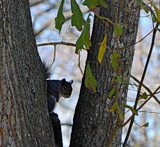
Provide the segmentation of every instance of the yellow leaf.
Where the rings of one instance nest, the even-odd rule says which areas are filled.
[[[109,110],[109,112],[113,112],[117,109],[116,105],[116,101]]]
[[[98,59],[99,63],[102,63],[103,57],[106,50],[106,49],[107,35],[108,34],[106,34],[102,42],[101,43],[98,54]]]
[[[118,101],[116,101],[116,107],[119,117],[123,122],[124,119],[124,115],[119,106]]]

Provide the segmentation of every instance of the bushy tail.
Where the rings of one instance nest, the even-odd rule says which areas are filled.
[[[51,67],[53,66],[49,66],[45,63],[47,62],[42,61],[44,62],[42,62],[45,70],[45,75],[46,79],[50,78],[52,73],[51,72]]]

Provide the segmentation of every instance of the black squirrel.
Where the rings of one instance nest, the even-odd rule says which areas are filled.
[[[60,97],[69,98],[71,96],[72,90],[72,86],[73,80],[69,81],[69,82],[64,79],[60,80],[47,80],[47,94],[48,110],[50,114],[52,112],[54,108],[56,103],[59,101]]]
[[[46,80],[47,82],[47,96],[48,110],[50,114],[52,112],[54,108],[56,103],[59,101],[60,97],[69,98],[71,96],[72,90],[72,86],[73,80],[69,81],[66,81],[66,79],[61,79],[63,80]],[[49,66],[48,68],[44,62],[43,64],[45,68],[46,79],[50,78],[51,74]]]
[[[43,61],[43,63],[45,70],[47,85],[47,99],[49,115],[52,125],[54,134],[56,147],[63,147],[62,138],[61,128],[60,121],[57,114],[53,111],[56,104],[59,101],[60,97],[69,98],[71,96],[72,90],[72,86],[73,80],[69,81],[64,80],[66,79],[58,80],[49,80],[47,79],[51,77],[50,67],[46,66],[46,65]]]

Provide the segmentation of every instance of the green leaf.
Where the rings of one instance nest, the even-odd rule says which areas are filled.
[[[78,55],[79,50],[82,49],[83,49],[84,45],[86,49],[90,49],[91,45],[92,45],[90,39],[90,22],[89,15],[88,17],[83,30],[79,38],[76,43],[76,51],[75,51]]]
[[[117,111],[119,115],[119,117],[123,122],[124,118],[124,115],[121,110],[119,106],[117,101],[116,100],[116,105]]]
[[[114,69],[118,69],[119,65],[117,64],[116,60],[113,60],[112,62],[112,66]]]
[[[151,13],[152,19],[152,20],[154,23],[157,22],[157,18],[153,10],[151,9],[149,9]]]
[[[90,9],[92,9],[98,6],[99,4],[99,0],[85,0],[83,3],[83,5],[85,5]]]
[[[149,126],[149,122],[145,123],[142,127],[148,127]]]
[[[73,14],[71,18],[71,22],[72,26],[75,26],[80,32],[82,29],[82,28],[84,21],[82,13],[76,1],[75,0],[71,0],[71,10]]]
[[[106,50],[106,49],[107,35],[108,34],[106,34],[102,42],[101,43],[98,54],[98,59],[99,63],[103,63],[102,62],[104,55],[104,54]]]
[[[152,16],[152,20],[154,23],[157,22],[157,18],[154,12],[152,11],[150,11]]]
[[[117,109],[116,105],[116,101],[109,110],[109,112],[113,112]]]
[[[122,81],[122,76],[117,74],[113,77],[113,78],[111,82],[112,86],[114,84]]]
[[[113,79],[112,78],[111,84],[117,83],[123,81],[122,78],[124,77],[120,76],[122,75],[116,74]]]
[[[116,83],[117,81],[117,77],[114,76],[111,82],[112,85]]]
[[[141,0],[139,3],[139,4],[141,8],[143,8],[146,13],[148,13],[150,11],[150,7],[142,2]]]
[[[150,0],[149,0],[151,5],[152,5],[156,13],[158,23],[159,21],[160,23],[160,9],[158,9],[156,5]]]
[[[117,35],[122,35],[123,31],[122,25],[117,23],[117,24],[114,25],[114,33]]]
[[[122,103],[120,104],[126,108],[130,109],[134,115],[138,115],[137,111],[132,107],[126,104]]]
[[[104,7],[105,8],[109,7],[108,6],[108,4],[103,0],[99,0],[100,5]]]
[[[157,29],[160,33],[160,29],[157,28]]]
[[[85,78],[85,84],[86,88],[90,89],[91,90],[94,92],[96,92],[97,82],[93,75],[92,71],[91,70],[89,62],[86,67]]]
[[[119,63],[118,65],[117,59],[121,57],[119,53],[116,52],[116,50],[114,50],[111,56],[111,62],[113,69],[118,69],[119,67]]]
[[[140,97],[140,98],[145,99],[149,98],[148,97],[147,93],[145,91]]]
[[[113,87],[109,93],[108,96],[109,98],[113,96],[114,95],[116,91],[116,87]]]
[[[62,26],[65,21],[65,18],[63,14],[63,10],[64,0],[62,0],[58,11],[57,17],[55,19],[55,26],[57,30],[58,28],[59,32],[60,33]]]

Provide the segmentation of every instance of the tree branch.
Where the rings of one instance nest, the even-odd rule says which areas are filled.
[[[75,47],[77,46],[73,43],[71,43],[60,41],[62,42],[53,42],[43,43],[37,44],[38,47],[41,46],[54,45],[54,46],[57,45],[63,45]]]
[[[47,0],[41,0],[34,2],[31,1],[33,0],[30,0],[30,7],[32,7],[42,3],[46,1]]]

